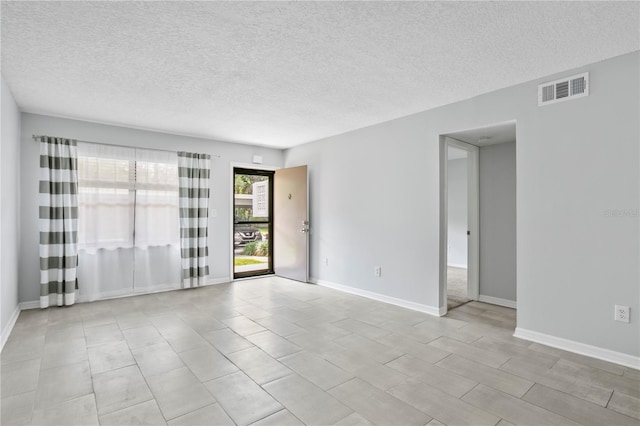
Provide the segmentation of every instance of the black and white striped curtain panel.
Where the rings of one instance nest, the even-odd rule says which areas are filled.
[[[210,189],[210,155],[184,152],[178,152],[179,194],[180,227],[183,287],[194,287],[204,284],[209,271],[208,264],[208,208]]]
[[[40,230],[40,308],[46,308],[53,304],[58,306],[71,305],[75,303],[77,284],[77,229],[78,209],[77,194],[78,190],[77,177],[77,141],[43,136],[40,140],[39,222]]]

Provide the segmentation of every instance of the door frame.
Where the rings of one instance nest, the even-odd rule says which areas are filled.
[[[479,148],[475,146],[441,134],[440,139],[440,248],[440,304],[439,313],[444,316],[447,312],[447,299],[448,235],[448,150],[450,146],[467,151],[467,222],[469,234],[467,249],[468,253],[467,260],[467,288],[468,298],[477,301],[479,297],[479,173]]]
[[[230,190],[229,203],[229,232],[228,236],[229,246],[228,252],[230,256],[229,265],[229,281],[232,282],[238,280],[252,279],[256,277],[238,278],[234,278],[234,224],[234,188],[233,184],[234,180],[234,170],[237,168],[247,169],[261,171],[275,171],[281,168],[279,167],[255,164],[251,163],[230,162],[229,175],[229,186]]]

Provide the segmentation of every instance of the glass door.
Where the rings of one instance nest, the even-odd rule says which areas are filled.
[[[248,277],[273,273],[273,262],[272,258],[273,248],[272,236],[273,232],[273,171],[234,168],[234,244],[233,248],[234,270],[234,278]]]

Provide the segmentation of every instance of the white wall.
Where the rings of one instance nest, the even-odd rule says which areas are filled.
[[[516,142],[511,142],[481,147],[479,151],[479,186],[480,190],[479,203],[480,222],[479,285],[480,295],[513,301],[516,299]]]
[[[467,268],[467,247],[468,213],[467,206],[468,202],[467,183],[467,158],[461,158],[448,161],[447,171],[448,175],[448,234],[448,254],[447,261],[449,266],[461,267]]]
[[[481,96],[290,149],[285,154],[286,166],[309,164],[311,207],[311,276],[317,279],[408,301],[432,310],[445,305],[439,282],[439,171],[440,135],[517,119],[517,327],[634,356],[640,355],[640,315],[639,270],[639,182],[640,52],[636,52]],[[543,107],[537,105],[537,84],[585,71],[590,72],[590,96]],[[631,324],[613,322],[613,304],[631,305]],[[374,265],[382,265],[382,278],[373,277]],[[625,217],[611,217],[611,211],[630,212]],[[319,261],[328,257],[328,267]]]
[[[20,156],[20,113],[10,90],[2,77],[0,90],[1,104],[0,189],[1,208],[0,215],[0,272],[1,281],[0,302],[0,315],[1,347],[5,342],[18,312],[18,254],[20,250],[20,238],[19,234],[20,220],[20,176],[19,172]]]
[[[20,286],[19,301],[24,302],[39,300],[38,223],[38,169],[39,148],[32,135],[45,135],[146,148],[152,148],[172,150],[182,150],[220,155],[222,158],[212,158],[212,166],[210,212],[216,211],[216,216],[209,219],[209,257],[210,279],[219,282],[227,281],[231,278],[230,263],[230,201],[231,197],[230,162],[251,164],[253,155],[262,155],[264,164],[281,168],[283,161],[283,151],[253,146],[234,144],[202,139],[60,118],[22,113],[21,162],[22,221],[21,232],[22,242],[20,265]]]

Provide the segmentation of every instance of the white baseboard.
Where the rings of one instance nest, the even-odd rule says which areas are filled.
[[[34,300],[36,301],[21,302],[19,305],[21,310],[25,310],[32,309],[40,308],[40,301],[38,300]]]
[[[13,329],[21,310],[19,303],[14,310],[8,322],[3,329],[0,338],[0,352],[1,352]]]
[[[516,309],[517,307],[517,302],[515,301],[483,295],[479,295],[478,301],[487,303],[506,307]]]
[[[517,327],[513,336],[523,339],[579,354],[606,361],[622,365],[633,369],[640,370],[640,357],[630,355],[586,344],[554,336]]]
[[[214,285],[230,283],[231,281],[230,277],[223,277],[219,278],[211,278],[207,281],[207,285]]]
[[[450,267],[454,267],[458,268],[467,269],[468,267],[468,265],[466,264],[460,264],[448,263],[447,266]]]
[[[340,284],[318,279],[312,277],[309,282],[325,287],[375,300],[391,304],[435,316],[442,316],[446,314],[446,307],[438,308],[401,299],[396,298],[389,296]]]

